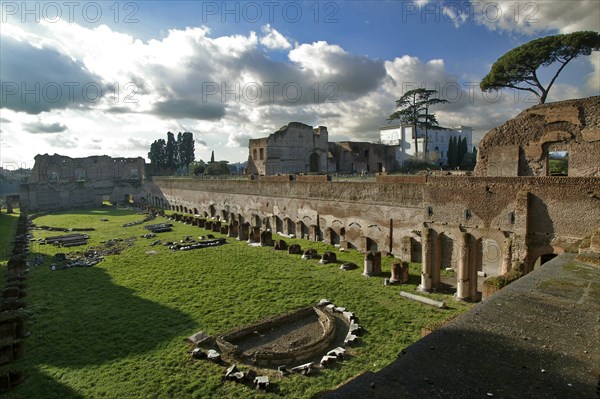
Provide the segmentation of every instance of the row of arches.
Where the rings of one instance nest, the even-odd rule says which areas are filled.
[[[283,235],[289,235],[313,241],[322,241],[332,245],[338,245],[345,249],[355,249],[362,252],[373,251],[385,251],[399,255],[406,254],[403,258],[408,261],[420,261],[420,245],[418,236],[413,234],[408,241],[403,241],[401,233],[393,238],[392,227],[392,219],[389,220],[389,226],[381,226],[374,224],[365,226],[354,220],[350,221],[320,216],[315,213],[311,216],[305,215],[295,218],[280,211],[276,214],[265,214],[257,209],[247,209],[234,205],[221,205],[213,204],[192,205],[188,203],[177,203],[153,194],[148,194],[148,201],[149,205],[171,210],[178,213],[193,215],[204,218],[211,218],[228,223],[234,222],[243,223],[247,222],[250,226],[279,233]],[[403,245],[410,245],[405,251]]]

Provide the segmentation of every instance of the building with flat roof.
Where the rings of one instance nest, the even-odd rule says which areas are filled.
[[[425,130],[421,129],[417,129],[417,138],[413,133],[413,126],[409,125],[398,125],[385,126],[380,128],[380,142],[385,145],[396,146],[396,161],[401,165],[407,160],[418,154],[423,154],[425,147]],[[428,138],[427,153],[431,155],[437,154],[436,159],[443,164],[447,163],[449,141],[451,137],[462,138],[466,138],[467,144],[468,152],[472,152],[472,128],[467,126],[459,126],[438,130],[429,130],[427,133]]]

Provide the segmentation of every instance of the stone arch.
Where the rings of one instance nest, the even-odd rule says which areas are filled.
[[[277,215],[274,216],[275,232],[283,232],[283,221],[281,217]]]
[[[379,247],[377,242],[369,237],[365,237],[365,251],[368,251],[377,252]]]
[[[287,217],[284,220],[284,233],[288,234],[296,234],[295,227],[295,223],[291,218]]]
[[[526,272],[532,271],[535,268],[540,266],[548,260],[552,258],[565,252],[563,248],[557,246],[545,245],[536,248],[528,253],[525,259]]]
[[[209,215],[214,218],[216,215],[216,209],[214,204],[210,204],[208,208],[209,208]]]
[[[307,225],[302,221],[301,220],[296,222],[296,236],[299,238],[308,238],[309,233],[309,229]]]
[[[198,209],[197,208],[193,208],[193,213],[194,215],[198,215]]]

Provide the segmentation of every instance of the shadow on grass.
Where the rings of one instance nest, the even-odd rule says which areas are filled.
[[[173,338],[173,332],[188,330],[194,326],[194,322],[186,315],[151,301],[135,296],[133,290],[115,285],[108,274],[102,268],[92,267],[47,272],[45,276],[37,275],[43,287],[37,287],[46,291],[48,306],[59,312],[48,312],[45,318],[44,350],[39,353],[38,360],[42,363],[71,368],[94,364],[98,364],[150,350],[163,341]],[[32,339],[31,346],[43,343]]]
[[[149,300],[136,296],[134,291],[114,284],[109,274],[100,267],[79,268],[51,271],[45,265],[33,272],[28,280],[29,291],[27,312],[29,316],[28,328],[31,334],[26,343],[27,354],[17,365],[26,370],[27,380],[13,392],[21,397],[76,398],[82,397],[58,380],[63,376],[47,375],[40,369],[46,367],[60,374],[125,358],[133,355],[151,352],[163,343],[173,339],[182,331],[189,331],[195,327],[194,321],[187,315]]]

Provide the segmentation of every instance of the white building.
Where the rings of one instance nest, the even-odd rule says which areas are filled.
[[[413,133],[413,127],[409,125],[391,125],[380,128],[380,141],[382,144],[399,146],[396,155],[396,159],[401,166],[405,160],[415,156],[416,152],[420,155],[424,153],[425,139],[425,130],[417,129],[418,136],[416,142]],[[428,140],[428,152],[430,155],[437,154],[438,161],[446,165],[449,141],[451,137],[462,138],[466,136],[468,152],[472,152],[472,128],[465,126],[460,126],[441,130],[430,130],[427,132]]]

